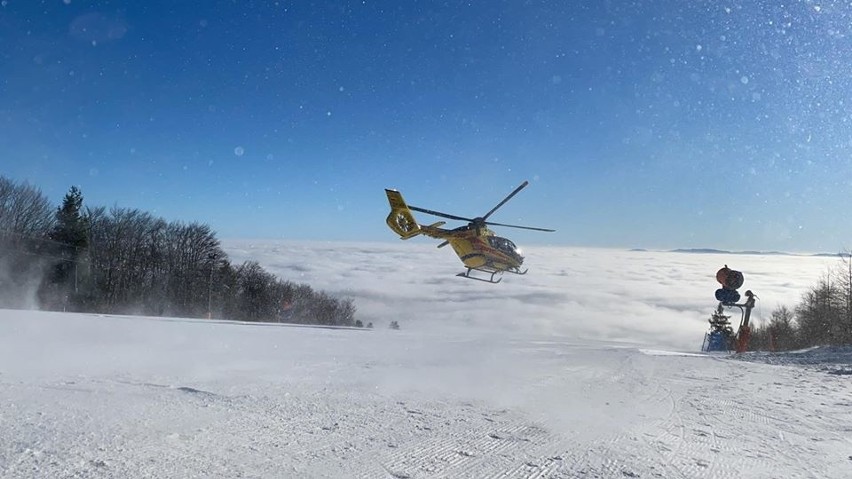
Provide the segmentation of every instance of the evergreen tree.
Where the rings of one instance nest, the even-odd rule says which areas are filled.
[[[50,234],[51,239],[59,243],[63,243],[79,250],[85,250],[87,243],[87,222],[82,213],[83,199],[82,193],[76,186],[72,186],[64,198],[62,204],[58,209],[55,216],[56,220],[56,224]]]
[[[60,301],[64,308],[68,306],[69,299],[79,292],[80,269],[79,264],[82,260],[88,244],[87,218],[82,214],[83,197],[79,188],[72,186],[55,214],[55,224],[48,237],[55,243],[53,248],[55,263],[50,280],[50,291],[54,301]]]

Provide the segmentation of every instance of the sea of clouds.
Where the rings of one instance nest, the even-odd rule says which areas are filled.
[[[524,252],[529,273],[522,276],[505,274],[500,284],[489,284],[456,277],[464,268],[450,248],[437,249],[419,238],[399,243],[302,242],[267,240],[223,240],[224,249],[235,264],[254,260],[282,279],[306,283],[315,288],[355,299],[357,318],[382,328],[395,319],[405,328],[488,328],[550,334],[555,336],[616,341],[686,350],[699,350],[710,314],[717,307],[715,272],[724,265],[743,272],[746,280],[740,292],[750,289],[760,297],[752,319],[767,322],[773,310],[782,305],[794,307],[802,295],[831,269],[841,265],[839,258],[814,256],[667,252],[545,246],[531,246]],[[733,321],[738,322],[742,314],[737,310],[730,311]]]

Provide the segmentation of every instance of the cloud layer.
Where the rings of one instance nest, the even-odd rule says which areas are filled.
[[[253,259],[283,279],[307,283],[316,288],[352,297],[358,309],[357,317],[380,327],[395,319],[405,328],[487,327],[522,332],[546,332],[555,336],[624,341],[640,344],[698,350],[711,312],[717,304],[713,294],[718,287],[714,273],[725,264],[744,273],[745,283],[741,290],[752,289],[760,299],[752,317],[759,321],[768,319],[773,309],[781,305],[795,306],[802,294],[840,261],[836,258],[774,255],[737,255],[635,251],[565,247],[533,247],[526,251],[528,272],[526,276],[505,275],[502,283],[494,285],[454,277],[465,269],[450,249],[440,249],[417,239],[401,244],[225,240],[222,245],[235,263]],[[739,321],[739,311],[734,310],[731,321]]]

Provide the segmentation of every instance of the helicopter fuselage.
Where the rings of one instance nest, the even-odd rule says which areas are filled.
[[[499,272],[504,271],[519,272],[524,259],[519,249],[511,240],[498,236],[492,231],[486,228],[479,228],[478,232],[474,228],[462,227],[450,230],[428,225],[419,225],[422,234],[433,238],[445,240],[453,249],[459,258],[467,268],[488,272]],[[447,244],[442,243],[439,248]]]

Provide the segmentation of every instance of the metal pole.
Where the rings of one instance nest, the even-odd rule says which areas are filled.
[[[207,318],[212,320],[212,283],[213,265],[211,264],[210,268],[210,272],[208,282],[208,307]]]
[[[213,273],[216,259],[218,255],[210,253],[207,258],[211,260],[210,265],[210,269],[208,281],[208,307],[207,318],[212,320],[212,285]]]

